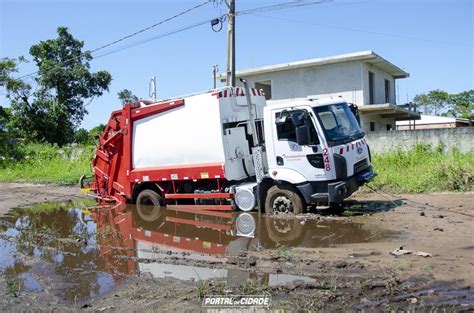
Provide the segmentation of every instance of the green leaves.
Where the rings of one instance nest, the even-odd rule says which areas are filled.
[[[62,145],[73,141],[75,130],[87,113],[84,104],[87,99],[100,96],[108,89],[112,79],[111,75],[107,71],[91,72],[89,62],[92,58],[90,52],[82,50],[85,43],[74,38],[65,27],[58,27],[57,32],[57,38],[42,41],[30,48],[30,54],[39,70],[34,80],[36,85],[33,93],[32,86],[20,79],[14,79],[11,75],[17,71],[17,62],[23,62],[25,58],[13,59],[5,59],[0,62],[0,83],[7,91],[7,96],[11,101],[12,113],[8,128],[13,134],[35,141],[45,141]]]
[[[122,104],[129,103],[137,102],[139,100],[138,97],[133,94],[132,91],[131,91],[127,89],[122,89],[124,90],[119,91],[117,95],[119,99],[120,101],[121,99]]]
[[[444,91],[437,89],[438,90],[433,90],[425,94],[421,94],[414,97],[414,102],[423,109],[424,113],[438,115],[449,115],[455,117],[474,119],[474,90],[470,90],[455,94],[450,94]]]
[[[423,107],[425,113],[430,114],[439,115],[442,111],[448,104],[449,94],[446,92],[438,89],[430,91],[426,94],[421,94],[414,97],[414,102],[419,106]]]

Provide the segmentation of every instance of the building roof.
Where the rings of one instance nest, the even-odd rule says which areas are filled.
[[[469,124],[469,120],[460,118],[450,117],[437,116],[429,115],[423,115],[422,113],[420,120],[416,122],[417,125],[434,124],[438,124],[457,123],[455,122]],[[396,124],[399,125],[408,125],[410,121],[397,121]]]
[[[370,50],[357,52],[337,55],[292,62],[259,67],[241,70],[236,71],[236,77],[240,77],[286,70],[310,67],[332,64],[350,61],[363,61],[371,64],[387,72],[395,78],[404,78],[409,77],[410,74]],[[222,82],[226,82],[226,76],[223,74],[219,77]]]
[[[395,118],[396,121],[416,120],[420,120],[420,113],[406,109],[390,103],[386,103],[384,104],[374,104],[358,106],[359,112],[364,115],[377,114],[381,116],[382,118],[385,117]],[[396,122],[397,125],[400,122]]]

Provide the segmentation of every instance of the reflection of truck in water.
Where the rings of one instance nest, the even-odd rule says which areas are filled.
[[[266,106],[265,97],[257,89],[228,87],[223,89],[164,101],[126,103],[122,109],[113,112],[104,132],[100,137],[100,143],[93,160],[94,180],[88,185],[97,198],[104,200],[160,206],[167,204],[217,205],[220,210],[232,210],[235,206],[244,211],[250,211],[258,206],[267,212],[285,212],[302,213],[308,205],[338,205],[361,185],[373,178],[369,148],[357,121],[346,102],[341,98],[319,99],[310,98],[289,103]]]
[[[97,225],[97,239],[103,257],[111,272],[118,271],[126,274],[137,271],[149,271],[158,276],[164,276],[167,271],[182,272],[184,264],[179,264],[179,260],[186,259],[185,265],[202,260],[221,263],[227,258],[257,249],[271,249],[281,245],[292,247],[325,247],[341,243],[365,242],[376,239],[379,235],[376,230],[369,229],[360,224],[341,222],[318,222],[309,220],[302,224],[300,219],[294,218],[266,217],[260,214],[243,212],[192,211],[185,207],[176,207],[172,209],[155,209],[151,215],[149,211],[144,211],[135,206],[120,204],[106,210],[98,209],[91,214]],[[214,270],[198,269],[201,276],[211,275]],[[173,273],[175,277],[180,278],[178,273]]]

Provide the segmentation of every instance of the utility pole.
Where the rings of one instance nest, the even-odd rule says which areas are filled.
[[[235,87],[236,84],[235,79],[235,0],[226,0],[226,3],[229,9],[228,18],[228,47],[227,70],[227,77],[226,81],[228,86]]]
[[[216,64],[214,65],[213,66],[213,89],[216,89],[217,85],[217,79],[218,65]]]

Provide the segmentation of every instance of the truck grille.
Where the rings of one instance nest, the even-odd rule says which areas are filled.
[[[363,171],[368,168],[368,164],[367,159],[364,159],[354,164],[354,174],[357,174]]]

